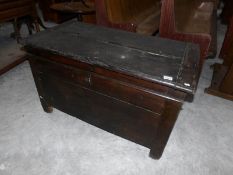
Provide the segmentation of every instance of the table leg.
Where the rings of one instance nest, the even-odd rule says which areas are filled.
[[[77,20],[80,22],[84,21],[83,20],[83,18],[81,14],[77,14]]]

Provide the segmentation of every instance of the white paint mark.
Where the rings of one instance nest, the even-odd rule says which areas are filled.
[[[163,78],[165,80],[167,80],[172,81],[173,79],[173,77],[164,75]]]
[[[121,59],[125,59],[126,57],[127,56],[123,55],[122,54]]]
[[[188,83],[184,83],[185,86],[189,87],[192,86]]]

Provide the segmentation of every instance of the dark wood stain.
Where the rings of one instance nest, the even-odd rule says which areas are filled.
[[[184,100],[192,100],[198,82],[199,62],[199,51],[196,45],[167,40],[160,39],[152,37],[145,37],[135,34],[71,21],[62,25],[36,35],[27,40],[24,47],[28,54],[32,71],[43,108],[47,112],[52,112],[53,107],[107,131],[147,147],[151,149],[150,156],[157,159],[161,157],[168,139],[182,106]]]

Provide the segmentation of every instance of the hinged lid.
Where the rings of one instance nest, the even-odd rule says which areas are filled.
[[[76,21],[71,21],[53,28],[36,34],[25,41],[25,47],[30,53],[30,48],[44,50],[54,54],[62,55],[69,59],[77,60],[86,63],[103,67],[115,71],[119,71],[125,74],[154,82],[171,86],[176,89],[193,94],[196,88],[198,79],[199,72],[198,68],[199,62],[199,49],[197,45],[150,36],[144,36],[137,34],[114,29],[107,28],[78,22]]]

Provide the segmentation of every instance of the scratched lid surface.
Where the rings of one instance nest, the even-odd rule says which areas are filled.
[[[25,49],[30,50],[29,48],[44,50],[49,52],[67,57],[67,59],[71,59],[76,60],[90,64],[100,66],[115,71],[119,71],[128,75],[167,85],[192,94],[196,89],[198,79],[199,49],[197,45],[149,36],[145,36],[133,33],[82,23],[75,21],[70,21],[63,24],[39,33],[32,36],[25,41]]]

